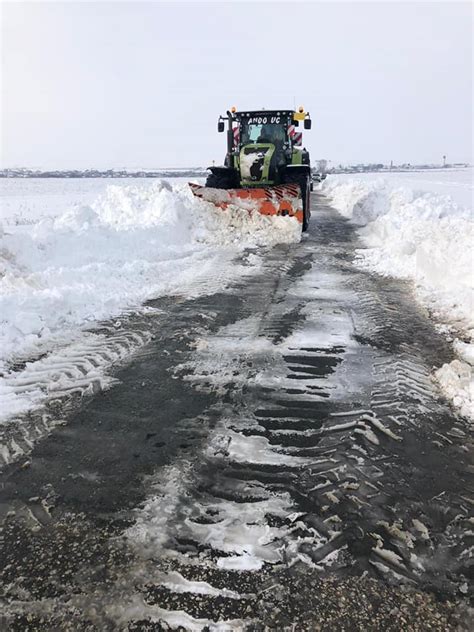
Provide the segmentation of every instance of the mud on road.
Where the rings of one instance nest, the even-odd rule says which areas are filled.
[[[264,630],[468,630],[472,548],[472,445],[467,425],[443,402],[431,377],[433,368],[451,359],[449,347],[421,307],[415,304],[408,283],[368,274],[353,264],[358,241],[352,227],[315,194],[316,208],[309,232],[299,245],[280,245],[265,253],[263,269],[233,286],[196,299],[177,297],[154,300],[147,320],[127,318],[120,338],[146,333],[147,342],[126,366],[117,368],[114,386],[87,399],[31,448],[29,458],[6,465],[0,473],[2,630]]]

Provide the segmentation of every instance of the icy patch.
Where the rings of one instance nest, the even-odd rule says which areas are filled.
[[[191,581],[185,578],[177,571],[171,571],[166,573],[158,573],[156,576],[155,581],[159,581],[160,585],[164,586],[175,593],[190,593],[202,595],[219,596],[230,598],[238,599],[242,596],[235,592],[226,588],[218,589],[204,581]]]
[[[209,632],[243,632],[248,625],[249,620],[244,621],[239,619],[215,622],[209,619],[198,619],[189,615],[183,610],[176,611],[160,607],[159,605],[151,605],[145,602],[142,594],[133,594],[122,595],[112,604],[107,604],[107,613],[108,619],[113,621],[117,625],[125,626],[131,622],[143,619],[162,627],[166,625],[170,630],[181,630],[193,632],[199,632],[203,630],[209,630]],[[78,605],[85,615],[94,620],[95,610],[92,606],[79,602]],[[80,600],[74,596],[70,601],[74,604]]]
[[[247,436],[228,429],[225,436],[218,436],[209,448],[210,454],[215,454],[222,451],[222,447],[225,446],[226,458],[239,463],[244,463],[277,465],[295,467],[299,467],[303,465],[309,465],[315,461],[305,457],[296,457],[283,455],[274,449],[279,446],[272,446],[265,437],[255,436]]]
[[[191,464],[182,462],[179,467],[168,466],[161,469],[160,474],[160,479],[154,486],[154,494],[144,505],[137,514],[135,523],[126,533],[130,540],[144,549],[151,552],[163,549],[171,537],[171,530],[169,526],[173,524],[173,520],[180,516],[178,509],[181,499],[185,497],[186,487],[191,476]]]
[[[195,538],[212,546],[213,550],[245,556],[240,561],[241,568],[252,569],[261,568],[265,562],[270,563],[276,563],[282,560],[280,548],[281,544],[280,539],[287,534],[287,530],[269,526],[264,519],[260,521],[253,503],[246,516],[239,516],[240,503],[235,503],[233,514],[227,511],[224,519],[217,523],[211,525],[193,524],[192,531]],[[265,513],[271,513],[271,508],[267,500],[263,504]],[[219,564],[222,568],[226,567],[226,557]],[[234,564],[238,561],[232,555]],[[277,545],[271,545],[276,541]]]
[[[127,537],[145,555],[165,555],[176,556],[173,544],[174,538],[183,538],[213,549],[217,557],[217,565],[222,568],[238,568],[242,570],[253,570],[261,568],[265,562],[272,563],[281,561],[281,538],[288,534],[288,529],[268,526],[267,515],[286,517],[292,510],[292,501],[287,493],[268,495],[259,487],[257,491],[264,499],[246,502],[231,501],[201,493],[197,499],[192,496],[193,476],[191,463],[183,463],[178,467],[163,468],[154,487],[155,493],[137,514],[136,524],[127,531]],[[204,523],[199,519],[203,516],[212,516],[212,523],[208,520]],[[251,493],[249,483],[247,491]]]
[[[246,383],[252,377],[256,377],[256,369],[251,367],[265,361],[272,347],[271,343],[267,338],[257,336],[262,326],[260,318],[250,317],[221,328],[217,335],[198,339],[195,344],[196,353],[194,360],[177,366],[175,370],[178,375],[184,370],[184,379],[193,383],[198,390],[209,390],[222,394],[234,385]],[[247,370],[241,371],[244,366]],[[190,369],[192,373],[188,375]]]
[[[218,567],[226,570],[249,571],[258,571],[262,566],[262,561],[247,553],[241,554],[243,555],[220,558],[217,563]]]

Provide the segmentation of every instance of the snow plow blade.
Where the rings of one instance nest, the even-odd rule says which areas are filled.
[[[195,196],[212,203],[217,207],[224,210],[231,206],[236,206],[250,213],[256,211],[263,215],[295,217],[299,222],[303,224],[303,206],[299,184],[288,184],[258,188],[224,189],[211,188],[189,183],[191,189]]]

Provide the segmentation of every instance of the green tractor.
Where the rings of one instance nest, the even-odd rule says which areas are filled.
[[[231,205],[240,206],[247,210],[255,210],[266,215],[278,215],[295,217],[302,225],[302,231],[307,230],[310,214],[311,169],[308,151],[302,147],[302,133],[297,130],[302,121],[305,129],[311,129],[311,119],[301,106],[297,112],[290,110],[269,110],[236,112],[235,107],[228,111],[226,117],[220,116],[218,122],[218,131],[223,132],[227,120],[227,152],[223,166],[212,166],[204,187],[195,184],[191,186],[195,195],[212,202],[217,206],[224,209]]]

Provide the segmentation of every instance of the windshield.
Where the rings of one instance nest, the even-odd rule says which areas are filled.
[[[241,134],[241,141],[243,144],[254,143],[264,143],[283,144],[286,139],[286,133],[284,125],[280,123],[249,123],[246,121],[242,121]]]

